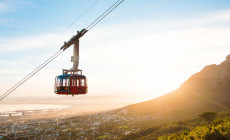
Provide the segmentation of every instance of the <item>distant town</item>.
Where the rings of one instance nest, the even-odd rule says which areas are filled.
[[[19,111],[15,113],[11,114],[1,114],[0,123],[0,139],[13,139],[17,138],[30,139],[49,139],[54,138],[67,139],[71,138],[84,139],[116,139],[122,136],[130,134],[131,132],[135,132],[146,126],[155,124],[159,123],[160,118],[153,117],[147,116],[133,117],[131,116],[127,117],[127,111],[124,109],[118,111],[105,112],[88,115],[66,118],[61,117],[45,119],[44,118],[40,119],[28,119],[36,113],[45,115],[46,110],[34,111]],[[51,112],[56,110],[50,110]]]

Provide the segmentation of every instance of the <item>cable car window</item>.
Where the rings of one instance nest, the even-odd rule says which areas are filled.
[[[71,80],[67,79],[66,80],[66,86],[69,86],[69,81]]]
[[[81,79],[81,86],[85,86],[85,80],[83,79]]]
[[[62,86],[62,79],[58,79],[58,85],[59,87]]]
[[[77,79],[77,87],[79,87],[79,79]]]
[[[66,79],[63,79],[63,81],[62,86],[66,86]]]
[[[57,87],[60,87],[61,83],[61,80],[59,79],[57,79],[56,82]]]

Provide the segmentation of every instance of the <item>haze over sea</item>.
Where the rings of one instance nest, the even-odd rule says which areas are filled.
[[[5,105],[4,104],[0,105],[0,113],[9,112],[17,111],[22,110],[40,110],[55,109],[63,109],[68,108],[71,106],[64,105],[60,105],[44,104],[19,104],[15,105],[9,104]]]
[[[127,105],[139,102],[145,100],[143,99],[136,100],[135,98],[130,97],[129,99],[118,96],[97,96],[99,97],[91,96],[78,96],[73,98],[72,96],[59,96],[55,98],[51,97],[31,97],[23,98],[18,97],[8,98],[1,103],[0,104],[0,113],[12,112],[19,111],[43,110],[56,110],[62,112],[60,113],[65,113],[65,115],[61,115],[62,117],[66,117],[74,115],[78,115],[95,113],[103,111],[107,111],[123,107]],[[56,113],[58,116],[57,112]]]

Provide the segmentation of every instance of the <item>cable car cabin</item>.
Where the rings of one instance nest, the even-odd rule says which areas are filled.
[[[56,77],[55,82],[55,92],[56,94],[65,95],[71,95],[86,94],[87,92],[87,80],[86,76],[82,75],[72,74],[63,74],[65,75],[60,75]]]

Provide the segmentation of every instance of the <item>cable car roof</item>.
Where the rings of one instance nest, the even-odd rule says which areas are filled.
[[[71,76],[70,74],[65,74],[63,75],[59,75],[58,78],[61,79],[65,79]]]
[[[78,75],[66,74],[62,74],[64,75],[60,75],[59,74],[58,79],[66,79],[70,77],[81,78],[82,79],[86,79],[86,76],[82,75]]]

